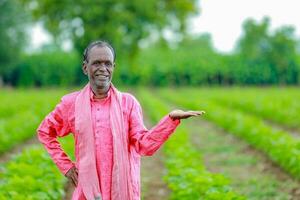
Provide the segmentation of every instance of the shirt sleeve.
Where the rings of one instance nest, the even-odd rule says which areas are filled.
[[[164,116],[154,127],[149,130],[144,126],[143,119],[142,110],[140,104],[135,100],[130,114],[129,125],[130,144],[134,146],[137,153],[143,156],[150,156],[154,154],[162,145],[169,137],[175,130],[178,125],[180,124],[180,120],[176,119],[177,120],[172,120],[168,115]]]
[[[57,166],[61,172],[65,175],[68,171],[70,169],[74,166],[74,164],[63,150],[60,144],[57,139],[57,137],[62,137],[68,135],[71,131],[68,122],[68,107],[66,103],[62,100],[55,108],[51,113],[49,113],[41,123],[37,130],[38,139],[42,143]]]

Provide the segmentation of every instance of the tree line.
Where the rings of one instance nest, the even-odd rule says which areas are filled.
[[[24,24],[19,22],[20,5],[15,0],[5,1],[0,5],[0,9],[8,13],[2,15],[3,20],[0,26],[13,28],[0,29],[0,36],[6,37],[6,41],[0,41],[0,52],[1,62],[0,76],[5,85],[32,87],[39,86],[74,86],[84,84],[87,79],[82,73],[81,68],[83,47],[90,41],[101,38],[108,38],[116,48],[117,54],[117,63],[114,78],[115,83],[121,85],[145,85],[158,86],[173,85],[177,86],[184,85],[294,85],[300,84],[300,64],[299,41],[295,35],[293,27],[284,26],[272,31],[270,29],[270,20],[266,18],[259,22],[249,19],[244,22],[242,35],[237,42],[234,51],[226,54],[219,52],[214,48],[209,34],[194,36],[186,34],[186,20],[188,15],[196,12],[196,1],[185,0],[186,7],[179,6],[182,1],[177,1],[170,4],[163,0],[157,1],[148,1],[142,8],[138,2],[125,0],[120,3],[115,2],[114,6],[105,1],[101,1],[102,6],[107,7],[107,11],[99,12],[83,12],[87,1],[79,1],[77,7],[68,5],[67,1],[61,1],[60,5],[44,0],[34,4],[29,0],[23,0],[23,6],[27,6],[32,15],[26,19],[37,20],[43,18],[47,28],[56,38],[53,44],[34,54],[27,54],[21,51],[22,44],[27,40],[22,31]],[[169,27],[182,38],[179,42],[171,43],[166,41],[162,34],[164,27]],[[75,46],[73,52],[63,52],[58,45],[69,35]],[[160,39],[141,49],[138,44],[154,32],[158,33]],[[99,21],[107,19],[103,26],[95,26]],[[115,11],[122,16],[114,17],[109,17]],[[148,10],[159,9],[158,16]],[[61,10],[69,8],[63,16]]]

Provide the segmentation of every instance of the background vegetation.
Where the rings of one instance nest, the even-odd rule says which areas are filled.
[[[67,1],[44,1],[25,0],[2,1],[0,6],[1,16],[0,33],[1,37],[0,46],[1,67],[0,76],[5,85],[20,86],[73,86],[82,84],[87,81],[81,72],[81,56],[84,48],[93,40],[102,39],[110,41],[116,49],[117,55],[117,68],[114,79],[115,83],[119,85],[149,85],[153,86],[174,85],[282,85],[298,85],[300,80],[299,76],[300,64],[299,41],[295,36],[293,27],[286,26],[270,31],[270,20],[266,18],[259,22],[249,19],[244,22],[243,29],[243,34],[238,41],[233,52],[226,54],[218,52],[214,48],[209,34],[195,36],[187,34],[186,29],[188,17],[199,13],[196,0],[148,1],[142,5],[137,1],[104,1],[94,2],[80,1],[74,6]],[[53,37],[53,43],[43,47],[38,51],[27,53],[26,48],[26,32],[25,25],[29,25],[35,22],[41,22]],[[75,48],[66,52],[62,50],[61,45],[65,40],[70,40]],[[164,31],[172,32],[173,38],[165,38]]]
[[[199,118],[184,121],[163,147],[163,153],[158,152],[153,160],[147,158],[142,161],[142,169],[148,165],[148,169],[142,179],[142,195],[144,199],[217,200],[278,200],[300,199],[300,108],[299,97],[300,71],[300,44],[293,27],[283,26],[274,30],[270,28],[271,21],[267,17],[260,21],[248,19],[243,23],[243,33],[231,53],[221,53],[214,48],[210,34],[192,35],[188,33],[189,18],[200,13],[199,0],[79,0],[75,1],[63,0],[0,0],[0,175],[0,199],[67,199],[72,193],[72,189],[36,137],[36,129],[43,118],[53,109],[63,95],[79,88],[88,81],[81,71],[82,53],[90,41],[102,39],[112,43],[117,53],[117,63],[113,83],[123,90],[130,90],[137,98],[143,107],[145,122],[154,125],[172,109],[179,108],[185,110],[205,110],[207,113]],[[35,50],[31,45],[30,31],[35,24],[39,24],[47,31],[51,38],[50,42]],[[66,138],[61,138],[60,142],[74,162],[74,139],[71,134]],[[165,188],[166,192],[163,198],[157,198]],[[67,42],[72,48],[64,48]],[[209,87],[211,86],[231,86],[229,87]]]

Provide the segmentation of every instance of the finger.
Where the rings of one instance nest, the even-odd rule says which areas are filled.
[[[75,177],[73,175],[72,178],[72,182],[75,187],[77,187],[77,181]]]
[[[74,170],[74,173],[72,174],[72,178],[74,181],[77,180],[78,175],[77,174]]]
[[[199,114],[194,114],[192,115],[188,116],[190,117],[196,117],[201,115]]]
[[[78,181],[79,180],[75,179],[74,182],[75,187],[77,187],[78,183]]]
[[[186,118],[193,117],[201,116],[201,114],[197,113],[190,113],[190,114],[186,116]]]
[[[75,174],[75,183],[77,187],[78,181],[78,174]]]
[[[187,116],[197,116],[201,115],[201,113],[193,112],[189,112],[191,113],[187,113]]]
[[[185,119],[196,116],[197,115],[190,114],[186,114],[188,115],[183,115],[179,118],[181,119]]]
[[[74,187],[75,185],[75,183],[72,177],[69,177],[68,180]]]
[[[205,114],[205,111],[188,111],[192,113],[201,114],[199,115]]]
[[[193,111],[201,115],[205,114],[205,111],[201,110],[202,111]]]

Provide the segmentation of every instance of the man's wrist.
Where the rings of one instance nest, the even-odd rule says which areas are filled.
[[[168,115],[171,120],[173,121],[177,120],[175,118],[171,116],[171,113],[168,114]]]
[[[171,120],[174,121],[178,121],[179,119],[179,118],[172,116],[170,112],[168,115]]]
[[[69,173],[71,169],[75,167],[74,163],[73,165],[69,167],[70,168],[66,170],[64,174],[65,177],[67,177],[68,171]]]

